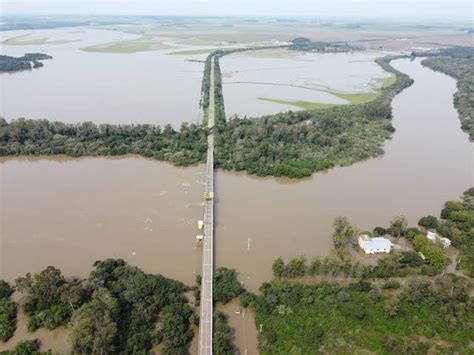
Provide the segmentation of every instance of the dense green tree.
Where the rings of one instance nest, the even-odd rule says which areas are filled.
[[[460,250],[459,265],[469,277],[474,277],[474,195],[474,187],[464,192],[461,201],[450,201],[446,202],[441,213],[441,218],[438,228],[439,233],[444,237],[449,238],[452,242],[453,246]]]
[[[376,236],[382,236],[386,234],[387,234],[388,231],[385,228],[381,227],[375,227],[373,231],[373,234]]]
[[[12,293],[13,295],[14,290],[11,286],[10,284],[3,280],[0,280],[0,299],[3,298],[7,298],[11,296]]]
[[[0,298],[0,341],[5,342],[9,340],[13,335],[15,331],[16,327],[16,315],[17,311],[16,304],[6,298]]]
[[[396,216],[390,223],[390,225],[389,230],[392,235],[396,237],[405,236],[407,229],[408,222],[405,216]]]
[[[307,269],[306,264],[306,258],[303,256],[302,256],[294,258],[290,259],[290,260],[286,266],[285,275],[289,277],[295,278],[296,277],[303,277],[306,273]]]
[[[223,267],[217,269],[214,274],[214,300],[218,302],[227,303],[233,298],[239,296],[242,291],[241,283],[237,279],[237,275],[235,270]]]
[[[334,231],[332,236],[334,244],[336,248],[340,248],[345,246],[350,243],[353,237],[356,233],[356,228],[350,224],[349,220],[345,217],[339,216],[335,218],[333,225],[334,227]]]
[[[24,296],[21,303],[24,313],[29,316],[28,323],[28,330],[33,331],[41,327],[45,327],[49,329],[53,329],[59,326],[67,323],[71,315],[71,311],[68,306],[61,302],[61,288],[66,282],[60,270],[49,265],[46,269],[37,274],[31,275],[29,272],[25,277],[21,277],[16,280],[16,287]]]
[[[423,217],[418,221],[418,225],[427,229],[436,229],[438,226],[438,221],[436,217],[432,216],[427,216]]]
[[[414,245],[417,251],[422,252],[426,259],[428,263],[432,266],[435,273],[439,273],[446,266],[449,261],[448,257],[446,256],[441,247],[437,244],[429,241],[427,237],[423,235],[419,235],[414,238]]]
[[[72,321],[72,333],[71,337],[72,349],[72,354],[114,354],[116,347],[118,329],[117,322],[119,315],[119,307],[116,299],[112,297],[108,290],[104,288],[100,288],[93,292],[91,301],[82,306],[75,314]]]
[[[222,312],[218,311],[214,313],[214,319],[213,342],[213,352],[217,355],[229,355],[234,354],[234,352],[231,341],[231,335],[230,328],[227,323],[227,318]]]
[[[422,232],[417,228],[411,227],[407,229],[405,237],[412,242],[415,237],[416,236],[422,234]]]
[[[273,262],[272,269],[274,277],[281,277],[285,275],[285,264],[282,258],[280,257],[279,257]]]
[[[160,332],[165,341],[164,343],[163,354],[187,354],[189,345],[193,337],[193,333],[190,327],[191,323],[192,311],[187,303],[173,303],[163,309],[163,316],[161,321],[162,325]]]

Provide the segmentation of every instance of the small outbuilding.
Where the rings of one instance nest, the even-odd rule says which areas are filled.
[[[427,238],[432,241],[437,241],[440,237],[435,230],[429,230],[427,233]]]
[[[442,245],[444,249],[448,249],[451,245],[451,240],[440,235],[434,230],[429,230],[427,233],[427,237],[430,241],[435,242],[440,242]]]
[[[447,238],[442,237],[441,239],[440,237],[440,240],[442,244],[444,249],[448,249],[451,245],[451,240]]]
[[[368,235],[360,235],[358,239],[358,243],[361,249],[367,254],[386,253],[390,253],[392,245],[391,241],[389,239],[382,237],[376,237],[372,238]]]

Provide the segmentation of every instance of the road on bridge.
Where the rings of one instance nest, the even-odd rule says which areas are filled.
[[[208,125],[209,129],[206,171],[206,184],[204,220],[204,235],[203,248],[202,271],[200,310],[200,320],[199,355],[212,355],[213,321],[213,281],[214,259],[214,200],[214,134],[212,129],[215,122],[215,100],[214,93],[215,89],[214,74],[214,58],[211,58],[210,87],[208,117]]]

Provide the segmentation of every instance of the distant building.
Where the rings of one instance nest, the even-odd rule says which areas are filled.
[[[372,238],[367,235],[360,235],[358,239],[358,243],[361,248],[366,254],[385,253],[390,253],[392,245],[391,241],[389,239],[382,237],[376,237]]]

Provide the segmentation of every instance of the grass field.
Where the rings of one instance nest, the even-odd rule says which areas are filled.
[[[209,48],[207,49],[183,50],[171,52],[170,51],[169,55],[194,55],[205,54],[209,53],[218,49],[227,49],[225,48]]]
[[[1,42],[2,44],[9,45],[53,45],[70,43],[80,41],[79,39],[64,40],[53,40],[49,37],[44,36],[38,37],[33,37],[29,34],[24,34],[26,35],[21,35],[9,38]]]
[[[387,87],[394,83],[396,79],[393,75],[388,76],[390,77],[376,79],[376,83],[372,92],[347,93],[336,92],[334,91],[327,91],[331,94],[347,101],[351,104],[359,104],[368,102],[376,98],[382,92],[383,88]]]
[[[304,110],[311,110],[329,107],[334,105],[335,104],[321,103],[306,101],[300,101],[302,100],[294,101],[272,98],[259,97],[258,100],[260,100],[274,103],[294,106],[300,108]]]
[[[158,39],[152,36],[143,36],[136,39],[114,42],[90,46],[81,48],[82,51],[90,52],[105,53],[133,53],[140,52],[153,51],[172,48],[171,46],[164,44]]]
[[[377,85],[377,87],[373,92],[369,92],[343,93],[329,90],[325,91],[346,101],[350,104],[359,104],[368,102],[375,99],[381,93],[383,88],[392,84],[395,80],[395,76],[389,76],[391,77],[376,80],[379,82],[383,82],[381,86]],[[309,101],[299,100],[294,101],[274,98],[263,97],[259,97],[258,100],[266,101],[275,103],[294,106],[300,108],[304,110],[312,110],[317,109],[324,108],[336,105],[337,104],[322,103]]]

